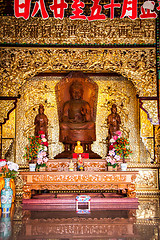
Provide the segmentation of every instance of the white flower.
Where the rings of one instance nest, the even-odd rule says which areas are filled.
[[[106,160],[108,163],[112,160],[110,156],[108,156],[107,155]]]
[[[48,159],[47,157],[44,157],[43,160],[45,163],[49,160]]]
[[[37,158],[37,164],[39,165],[43,163],[43,160],[39,158],[38,160]]]
[[[114,143],[115,141],[112,137],[110,140],[111,143]]]
[[[118,162],[120,160],[120,156],[119,155],[115,155],[114,157]]]
[[[114,149],[112,150],[110,150],[109,153],[110,156],[115,156],[115,152]]]
[[[47,142],[47,139],[45,138],[40,139],[43,141],[41,142]]]
[[[19,167],[18,164],[14,163],[10,161],[8,161],[7,164],[8,165],[8,169],[12,171],[12,170],[17,171],[18,171]]]
[[[43,146],[43,150],[46,152],[47,151],[47,147],[45,146]]]
[[[5,160],[0,162],[0,167],[2,167],[6,165],[6,161]]]
[[[41,150],[38,154],[38,159],[41,159],[46,156],[46,152],[42,150],[42,152]]]

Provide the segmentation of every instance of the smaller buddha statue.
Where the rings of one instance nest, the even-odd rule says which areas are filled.
[[[48,140],[48,120],[47,116],[44,113],[44,107],[41,103],[39,106],[39,107],[38,111],[40,112],[36,115],[34,123],[35,125],[35,136],[39,136],[39,131],[43,131],[45,135],[45,136]]]
[[[84,170],[82,157],[81,154],[79,154],[77,164],[77,170],[79,171],[83,171]]]
[[[74,169],[74,162],[73,164],[72,159],[69,164],[69,171],[73,171]]]
[[[77,141],[77,145],[75,147],[74,152],[78,154],[81,153],[83,153],[83,147],[81,146],[81,142],[79,141]]]
[[[117,112],[117,108],[116,104],[113,104],[111,110],[111,115],[110,113],[107,119],[108,127],[108,141],[114,136],[116,135],[116,131],[119,131],[120,129],[121,120],[120,116]]]

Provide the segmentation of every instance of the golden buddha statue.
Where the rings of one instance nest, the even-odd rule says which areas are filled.
[[[78,154],[81,153],[83,153],[83,147],[81,146],[81,142],[79,141],[77,141],[77,145],[75,147],[74,152]]]

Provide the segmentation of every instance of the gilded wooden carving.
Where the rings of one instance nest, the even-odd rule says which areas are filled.
[[[31,198],[31,189],[40,190],[46,189],[51,190],[107,190],[122,190],[122,192],[127,194],[128,197],[135,197],[135,188],[134,179],[137,173],[138,172],[116,172],[112,173],[106,172],[82,172],[84,173],[76,172],[45,172],[41,173],[39,172],[35,173],[31,172],[20,172],[21,177],[27,179],[26,183],[23,187],[24,195],[23,193],[23,198],[27,199]]]
[[[30,77],[41,72],[50,70],[58,72],[77,70],[88,72],[111,72],[111,71],[119,73],[133,82],[137,92],[141,96],[157,96],[156,67],[155,49],[151,48],[143,49],[144,48],[136,49],[131,48],[129,49],[121,48],[113,49],[64,49],[20,49],[10,48],[12,49],[2,48],[1,51],[1,79],[3,78],[2,95],[17,95],[18,92],[22,84]]]
[[[7,115],[9,111],[11,111],[15,106],[15,101],[13,100],[0,100],[0,123],[4,123],[5,121],[8,117]]]
[[[146,170],[146,169],[141,170],[143,169],[139,170],[139,174],[137,176],[135,181],[136,185],[136,189],[137,188],[140,190],[146,190],[150,191],[151,189],[154,190],[158,190],[158,176],[157,169],[150,169]]]
[[[64,18],[63,20],[55,19],[53,17],[45,20],[45,21],[41,18],[31,18],[26,21],[23,19],[17,19],[14,17],[2,17],[0,22],[2,27],[0,30],[0,41],[10,43],[28,43],[32,44],[36,43],[41,44],[135,44],[139,44],[146,43],[155,44],[155,19],[148,19],[141,21],[140,19],[132,20],[128,18],[119,19],[117,18],[112,20],[108,19],[101,21],[93,21],[89,22],[88,20],[72,20],[68,18]]]

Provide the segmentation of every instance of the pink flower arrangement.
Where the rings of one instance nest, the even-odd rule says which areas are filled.
[[[119,159],[115,156],[111,155],[112,156],[108,155],[106,158],[107,164],[109,166],[113,166],[114,169],[117,165],[118,167],[118,160],[120,160],[120,156]],[[109,153],[110,155],[110,150]]]
[[[129,147],[129,141],[125,138],[121,137],[121,135],[122,135],[120,131],[117,131],[114,136],[110,139],[109,152],[109,153],[106,159],[108,165],[111,166],[111,165],[115,167],[117,164],[118,166],[117,160],[118,162],[121,158],[121,157],[123,158],[123,162],[125,162],[125,158],[129,156],[132,152]]]
[[[36,168],[39,170],[40,167],[46,167],[46,164],[48,160],[47,153],[48,149],[47,146],[48,148],[48,143],[46,137],[45,139],[45,135],[43,131],[40,131],[39,133],[41,140],[40,148],[38,153],[37,156],[37,163]]]
[[[106,157],[107,165],[109,166],[113,166],[114,169],[117,165],[118,167],[118,161],[120,160],[120,156],[116,155],[116,150],[115,152],[114,144],[119,137],[121,136],[121,132],[119,131],[117,131],[110,141],[109,150],[108,156]]]

